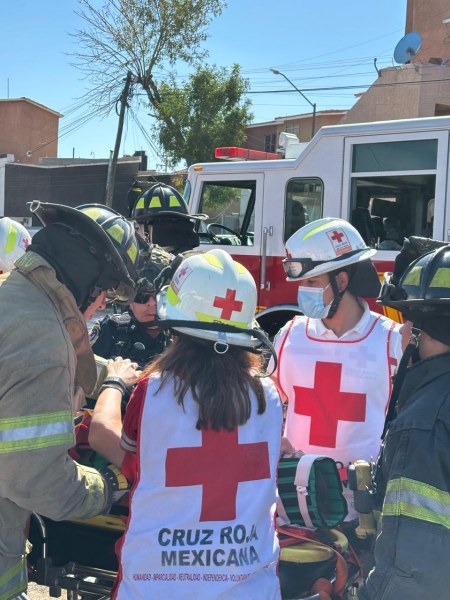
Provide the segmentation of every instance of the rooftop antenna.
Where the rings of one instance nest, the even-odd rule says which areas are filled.
[[[406,64],[412,62],[412,57],[416,55],[419,50],[421,46],[421,37],[420,33],[416,32],[410,32],[400,39],[395,48],[394,53],[394,60],[399,64]]]

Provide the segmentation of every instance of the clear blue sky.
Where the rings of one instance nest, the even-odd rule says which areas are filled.
[[[285,90],[290,88],[284,79],[271,73],[269,68],[274,67],[286,74],[320,110],[350,108],[356,100],[355,93],[363,91],[377,78],[372,59],[377,58],[379,68],[392,65],[394,47],[404,33],[406,13],[406,0],[379,0],[372,2],[355,0],[228,0],[228,8],[210,25],[210,36],[205,45],[210,53],[206,62],[224,66],[240,63],[244,77],[249,77],[251,92]],[[75,13],[78,0],[1,0],[0,8],[0,98],[28,97],[66,115],[60,121],[59,157],[107,157],[114,146],[118,118],[111,117],[105,120],[92,119],[82,125],[86,108],[75,110],[87,85],[67,54],[76,50],[76,41],[71,35],[82,23]],[[311,106],[293,89],[291,93],[249,94],[253,104],[254,122],[268,121],[277,116],[310,112]],[[126,121],[120,155],[131,154],[136,150],[147,150],[150,169],[161,163],[132,119]],[[144,106],[139,114],[140,122],[150,130],[151,120]],[[181,78],[189,73],[187,66],[179,65],[176,74]],[[359,86],[354,89],[339,89],[347,86]],[[155,78],[161,77],[165,73],[155,73]]]

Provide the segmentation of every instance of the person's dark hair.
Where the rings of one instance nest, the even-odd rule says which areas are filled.
[[[196,425],[198,429],[231,430],[246,423],[251,413],[250,390],[256,394],[259,415],[266,411],[266,402],[261,379],[255,375],[263,371],[263,359],[258,355],[253,354],[242,348],[231,345],[223,355],[215,352],[212,345],[189,337],[174,336],[173,343],[153,362],[144,370],[143,377],[146,378],[155,373],[161,373],[161,382],[158,392],[174,377],[174,390],[177,402],[184,409],[184,396],[190,390],[194,400],[199,405],[199,417]]]

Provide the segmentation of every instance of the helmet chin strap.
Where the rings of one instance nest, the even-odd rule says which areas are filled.
[[[343,291],[339,291],[336,279],[336,276],[332,271],[329,275],[330,282],[333,292],[334,297],[329,310],[328,314],[325,318],[329,319],[333,318],[344,295],[347,289],[346,287]]]
[[[98,286],[94,286],[90,291],[88,295],[84,300],[79,308],[80,312],[84,313],[90,305],[94,303],[100,294],[103,290]]]
[[[414,326],[407,346],[404,351],[396,372],[393,378],[393,385],[385,420],[383,431],[381,438],[384,440],[390,425],[396,414],[397,405],[401,387],[406,374],[407,369],[411,361],[416,362],[421,359],[418,353],[418,338],[420,330],[415,327]]]
[[[219,322],[201,322],[186,320],[167,319],[159,321],[159,326],[165,330],[171,330],[178,327],[211,331],[218,333],[222,332],[229,333],[244,333],[250,336],[258,339],[260,343],[255,348],[237,344],[234,345],[239,346],[249,352],[257,354],[261,353],[265,347],[270,353],[274,362],[274,366],[272,372],[262,376],[265,377],[272,375],[276,370],[278,362],[277,355],[274,346],[265,332],[258,328],[239,328],[233,325],[224,324]],[[217,341],[203,340],[200,338],[194,338],[196,342],[212,343],[216,352],[221,345],[225,347],[229,345],[226,341]],[[175,330],[176,335],[181,333]]]

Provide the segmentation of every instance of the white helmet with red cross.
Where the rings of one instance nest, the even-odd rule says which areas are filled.
[[[31,236],[25,227],[16,221],[7,217],[2,217],[0,220],[0,273],[7,272],[11,270],[14,266],[14,262],[23,254],[28,246],[31,242]]]
[[[289,281],[297,281],[313,277],[336,270],[349,265],[355,264],[368,259],[376,253],[375,249],[368,248],[358,231],[348,222],[339,218],[322,218],[308,224],[296,231],[285,243],[287,258],[282,262]]]
[[[183,261],[176,271],[170,284],[158,294],[158,316],[161,320],[174,321],[187,321],[219,326],[217,330],[187,327],[174,325],[173,329],[187,335],[213,341],[226,345],[235,345],[247,347],[255,347],[261,344],[260,340],[252,336],[251,330],[256,324],[254,320],[257,296],[255,281],[248,270],[239,263],[233,260],[229,254],[221,249],[215,249],[207,252],[192,254]],[[221,330],[221,326],[231,326],[243,330],[242,333]]]

